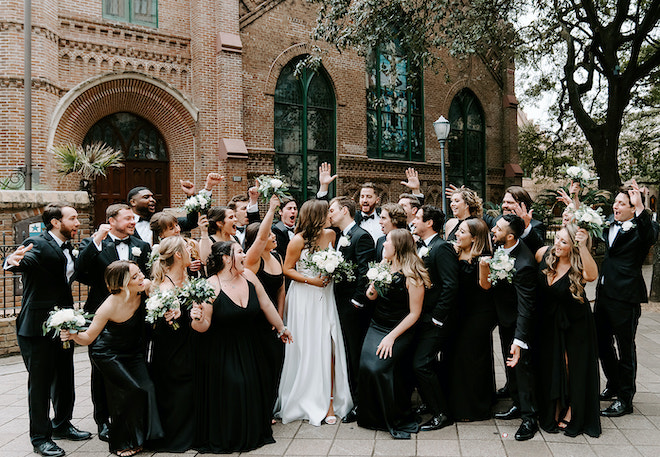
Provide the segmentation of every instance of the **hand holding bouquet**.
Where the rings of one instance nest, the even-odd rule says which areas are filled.
[[[165,291],[155,290],[147,300],[146,305],[146,314],[145,321],[154,324],[158,318],[166,317],[166,313],[170,311],[180,311],[180,302],[175,290],[167,290]],[[172,326],[173,330],[177,330],[179,326],[178,322],[172,321]]]
[[[189,309],[195,304],[211,303],[216,295],[214,288],[206,278],[197,278],[189,281],[177,290],[178,297],[182,307]]]
[[[205,189],[201,189],[197,194],[189,198],[184,202],[183,209],[188,213],[194,212],[199,213],[206,214],[212,205],[212,195],[211,191]]]
[[[580,166],[570,166],[563,169],[564,174],[573,182],[578,182],[583,189],[590,181],[598,180],[598,177],[593,177],[589,171],[585,168]]]
[[[574,222],[578,225],[578,227],[586,230],[592,238],[596,237],[602,240],[603,238],[603,232],[604,220],[601,209],[599,208],[595,210],[589,206],[583,204],[574,212],[573,217]]]
[[[78,333],[79,331],[84,329],[88,319],[91,315],[86,314],[82,311],[69,308],[60,309],[56,307],[51,312],[50,310],[48,319],[44,323],[42,327],[44,337],[49,331],[54,331],[57,337],[63,329],[72,334]],[[63,341],[63,349],[70,349],[70,341]]]
[[[341,252],[337,251],[330,246],[329,248],[315,252],[307,259],[302,260],[303,264],[308,268],[324,276],[331,278],[337,282],[342,281],[351,281],[355,280],[355,276],[354,272],[355,266],[353,262],[345,260]]]
[[[369,269],[366,274],[369,281],[373,284],[376,291],[381,297],[388,291],[393,279],[389,263],[375,262],[369,262]]]
[[[501,246],[494,254],[492,258],[487,260],[490,269],[490,273],[488,277],[489,282],[494,285],[503,280],[511,284],[515,270],[515,259],[507,254]]]
[[[289,197],[288,193],[289,191],[288,185],[284,179],[284,178],[278,175],[269,176],[265,175],[262,175],[257,178],[258,184],[258,192],[260,195],[263,202],[269,202],[272,196],[275,195],[281,200],[286,197]]]

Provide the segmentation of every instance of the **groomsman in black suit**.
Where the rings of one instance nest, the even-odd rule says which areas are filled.
[[[512,281],[500,280],[492,288],[492,294],[498,318],[501,346],[506,366],[507,385],[513,401],[511,409],[505,412],[495,414],[495,418],[506,420],[522,417],[522,423],[515,435],[515,440],[522,441],[531,439],[538,429],[534,379],[529,345],[533,338],[537,266],[534,255],[520,238],[525,228],[525,222],[519,217],[512,214],[504,214],[492,229],[494,245],[502,247],[507,254],[514,259],[514,271]]]
[[[658,236],[657,226],[652,221],[649,214],[644,208],[641,194],[637,183],[633,180],[631,187],[622,188],[616,197],[613,206],[613,214],[609,219],[610,226],[605,229],[606,251],[597,286],[597,295],[595,307],[595,318],[601,363],[607,382],[606,388],[601,394],[601,400],[611,400],[616,396],[617,400],[600,412],[603,416],[618,417],[633,412],[632,402],[636,389],[635,380],[637,367],[635,337],[641,310],[640,303],[648,301],[647,290],[642,274],[642,266],[645,258]],[[614,351],[614,340],[616,340],[618,351]]]
[[[438,430],[454,423],[448,415],[448,406],[446,396],[446,372],[444,361],[438,362],[438,354],[447,350],[453,336],[458,309],[457,304],[459,261],[454,248],[440,236],[445,217],[441,209],[431,205],[425,205],[417,210],[413,221],[414,233],[419,237],[418,252],[428,270],[433,286],[425,292],[422,314],[417,324],[415,345],[412,363],[418,391],[425,405],[418,412],[429,412],[433,417],[421,425],[420,431]]]
[[[235,196],[231,199],[227,206],[234,211],[237,220],[236,233],[236,237],[241,245],[244,245],[245,235],[245,230],[248,225],[255,222],[260,222],[260,218],[258,208],[258,194],[257,187],[251,187],[248,191],[249,196],[244,194]]]
[[[280,204],[279,215],[280,220],[272,226],[272,230],[276,237],[277,245],[276,250],[284,261],[289,242],[293,238],[298,209],[295,199],[283,199]]]
[[[79,281],[90,286],[84,310],[93,314],[110,294],[103,279],[106,267],[116,260],[130,260],[136,262],[144,274],[148,276],[147,263],[149,259],[151,249],[149,244],[135,235],[135,220],[131,208],[124,204],[113,204],[106,209],[106,216],[108,223],[100,225],[98,230],[89,238],[84,239],[81,243],[78,267],[79,273]],[[94,418],[99,430],[99,438],[107,442],[109,429],[109,414],[103,379],[101,374],[92,363],[91,383],[92,387],[92,399],[94,406]]]
[[[74,401],[73,349],[64,349],[59,338],[55,339],[51,335],[43,336],[42,325],[47,319],[49,312],[56,308],[73,308],[73,299],[70,285],[74,277],[75,256],[70,240],[75,236],[80,224],[76,210],[69,205],[50,204],[44,209],[43,220],[47,231],[37,236],[28,238],[17,250],[6,258],[3,269],[22,273],[24,289],[21,310],[16,322],[18,344],[28,373],[28,394],[30,437],[35,453],[50,457],[64,456],[65,451],[54,443],[53,439],[85,440],[91,438],[91,433],[76,429],[71,423]],[[53,405],[54,415],[52,422],[49,418],[50,401]]]
[[[329,216],[331,225],[339,230],[336,247],[342,254],[345,260],[353,262],[356,266],[355,275],[357,279],[351,282],[343,281],[334,283],[335,297],[347,354],[349,382],[354,405],[357,400],[358,381],[360,356],[363,342],[371,319],[371,308],[365,306],[366,299],[365,295],[368,284],[367,274],[369,261],[375,261],[375,253],[374,242],[370,234],[358,226],[354,219],[356,210],[356,203],[348,197],[337,197],[331,200],[329,208]],[[344,418],[344,422],[354,422],[357,418],[357,406]]]

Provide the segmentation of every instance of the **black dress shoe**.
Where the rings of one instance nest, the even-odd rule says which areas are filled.
[[[357,407],[355,407],[342,419],[342,423],[351,423],[356,422],[358,417],[357,414]]]
[[[36,453],[46,457],[60,457],[65,455],[65,451],[52,441],[48,440],[38,445],[33,447],[33,451]]]
[[[102,441],[109,442],[109,424],[105,423],[99,427],[98,438]]]
[[[533,438],[538,430],[538,425],[536,421],[527,419],[522,422],[522,423],[515,435],[515,440],[520,441],[525,441]]]
[[[420,431],[429,431],[438,430],[453,424],[453,421],[443,414],[440,414],[433,417],[424,423],[420,427]]]
[[[421,416],[430,412],[426,404],[424,403],[423,403],[419,405],[415,411],[416,414]]]
[[[605,388],[599,395],[600,402],[601,401],[609,401],[614,399],[617,395],[616,391],[610,388]]]
[[[504,386],[496,391],[495,396],[495,398],[499,400],[504,399],[510,398],[510,394],[507,386]]]
[[[89,440],[92,436],[91,433],[86,431],[82,431],[70,424],[66,427],[62,427],[58,429],[53,430],[52,435],[53,439],[65,439],[75,441]]]
[[[391,430],[390,433],[393,439],[408,440],[412,439],[411,438],[411,433],[405,431],[395,430]]]
[[[621,416],[633,413],[633,409],[632,405],[629,405],[620,400],[616,400],[608,407],[600,411],[601,416],[610,417],[621,417]]]
[[[497,413],[494,414],[494,418],[502,420],[510,420],[517,419],[521,417],[521,413],[519,408],[518,407],[514,405],[508,411]]]

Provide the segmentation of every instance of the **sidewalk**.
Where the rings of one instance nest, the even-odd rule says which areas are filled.
[[[395,441],[386,433],[359,428],[356,424],[325,425],[318,427],[299,422],[283,425],[279,423],[273,427],[276,443],[242,455],[283,456],[458,456],[509,457],[554,456],[558,457],[579,456],[625,457],[632,456],[660,457],[660,313],[643,309],[637,336],[638,362],[637,394],[634,403],[634,414],[614,419],[602,418],[603,433],[599,439],[582,436],[570,438],[560,434],[537,433],[534,439],[526,442],[515,442],[514,435],[520,422],[492,420],[472,423],[459,423],[439,431],[416,434],[411,441]],[[0,360],[0,457],[17,457],[34,456],[28,435],[26,371],[19,355]],[[90,366],[86,349],[78,348],[75,355],[76,402],[73,423],[83,430],[97,431],[93,420],[90,394]],[[82,442],[57,441],[71,457],[105,457],[110,455],[107,444],[95,438]],[[504,373],[501,356],[495,353],[497,386],[504,385]],[[160,457],[182,455],[144,452],[139,456],[156,455]],[[502,401],[498,408],[504,410],[508,404]],[[193,450],[183,455],[198,455]],[[500,347],[496,340],[494,347]]]

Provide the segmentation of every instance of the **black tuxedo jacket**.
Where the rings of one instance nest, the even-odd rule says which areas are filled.
[[[352,261],[356,266],[355,275],[357,280],[350,282],[344,281],[335,283],[334,290],[338,306],[349,306],[352,299],[356,300],[359,303],[365,304],[365,295],[368,284],[368,279],[366,276],[370,262],[375,260],[375,255],[374,242],[370,234],[356,224],[349,230],[347,236],[351,244],[338,248],[346,260]],[[338,235],[337,242],[341,236],[341,230]]]
[[[514,266],[515,270],[511,284],[506,281],[499,281],[493,287],[493,297],[500,325],[506,327],[515,327],[514,337],[528,344],[531,343],[536,296],[537,270],[537,265],[534,255],[524,242],[520,241],[518,245],[511,251],[510,256],[515,258]]]
[[[55,307],[64,308],[73,308],[73,299],[70,284],[66,276],[67,260],[61,248],[49,233],[45,232],[40,235],[28,238],[23,243],[24,247],[33,243],[32,249],[26,253],[19,266],[12,266],[7,269],[13,272],[21,272],[23,277],[23,288],[22,307],[16,322],[17,334],[24,337],[35,337],[42,336],[42,324],[47,320],[49,312]],[[76,278],[74,273],[72,280]]]
[[[86,312],[94,313],[110,293],[105,285],[104,274],[107,266],[119,259],[114,241],[108,236],[101,242],[101,252],[97,249],[92,238],[86,238],[81,243],[78,264],[78,280],[90,286],[86,303],[84,308]],[[129,260],[135,261],[146,277],[150,276],[147,266],[151,249],[150,245],[135,235],[130,235]],[[140,249],[140,255],[136,257],[131,251],[136,247]]]
[[[432,318],[444,324],[453,318],[457,312],[458,279],[459,267],[458,257],[451,243],[446,242],[438,233],[429,243],[427,254],[422,258],[429,273],[432,283],[432,287],[426,290],[423,305],[422,322],[430,322]]]
[[[382,235],[377,241],[376,244],[376,261],[381,261],[383,257],[383,247],[384,243],[386,240],[386,235]]]
[[[651,219],[649,213],[645,210],[637,217],[633,218],[632,222],[635,226],[624,232],[621,227],[611,247],[609,244],[609,226],[602,232],[607,246],[597,286],[597,297],[603,295],[615,300],[632,303],[643,303],[648,301],[647,288],[642,275],[642,265],[651,247],[658,238],[658,229]],[[608,222],[613,223],[614,219],[611,215]]]
[[[288,234],[289,230],[283,222],[280,221],[274,224],[273,223],[271,230],[275,234],[277,243],[276,251],[280,254],[281,258],[284,259],[286,255],[286,253],[290,239]]]

